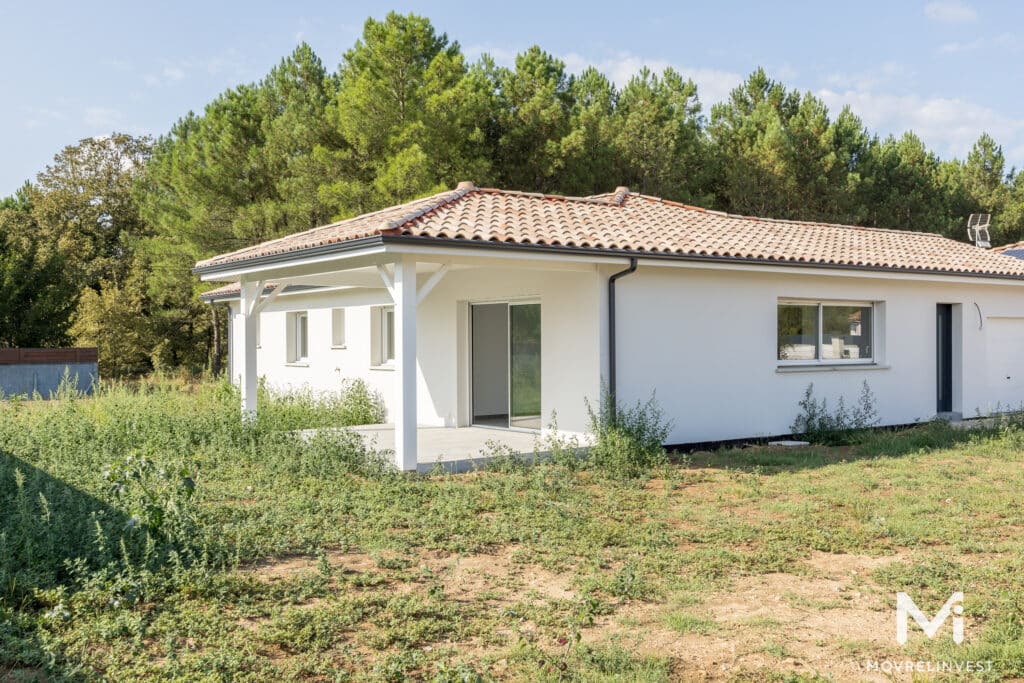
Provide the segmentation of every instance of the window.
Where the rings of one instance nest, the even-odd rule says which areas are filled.
[[[288,362],[303,362],[307,360],[308,356],[308,314],[305,312],[296,312],[288,314],[287,318],[288,322],[287,340],[288,354]]]
[[[381,348],[382,352],[381,358],[385,363],[394,361],[395,356],[394,343],[394,308],[390,307],[382,310],[381,334],[383,343]]]
[[[371,363],[375,366],[384,366],[391,365],[395,358],[395,314],[393,306],[371,308],[371,344],[373,349]]]
[[[332,309],[332,331],[331,344],[332,348],[339,349],[345,348],[345,309],[341,308]]]
[[[872,362],[873,358],[874,305],[870,303],[783,302],[778,303],[777,332],[777,357],[779,361],[810,363]]]
[[[778,304],[778,360],[804,361],[817,359],[818,331],[818,305],[784,304]]]

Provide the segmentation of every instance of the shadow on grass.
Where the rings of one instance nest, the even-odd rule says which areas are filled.
[[[41,606],[38,592],[71,584],[73,567],[93,569],[111,562],[119,550],[119,541],[129,519],[125,514],[92,495],[82,491],[22,460],[0,451],[0,680],[34,680],[51,656],[44,651],[36,631],[37,619],[30,614]]]
[[[71,563],[82,560],[88,568],[106,565],[119,552],[118,543],[128,521],[128,516],[96,497],[74,487],[27,462],[0,451],[0,551],[0,604],[7,603],[16,607],[38,589],[44,590],[64,585],[71,579]]]
[[[838,446],[813,445],[799,448],[771,447],[759,444],[742,447],[732,447],[709,451],[698,451],[687,455],[673,454],[671,458],[674,462],[683,462],[685,458],[695,467],[757,471],[768,474],[819,468],[841,463],[885,457],[896,458],[919,453],[954,448],[976,438],[998,434],[998,428],[958,429],[945,422],[937,421],[913,427],[874,429],[856,437],[855,442],[848,445]]]

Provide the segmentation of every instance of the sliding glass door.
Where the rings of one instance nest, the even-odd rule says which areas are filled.
[[[541,425],[541,328],[540,305],[536,303],[489,303],[471,305],[471,360],[472,424],[483,426],[539,429]]]
[[[537,429],[541,429],[541,324],[539,304],[518,304],[509,306],[510,348],[510,426],[515,427]]]

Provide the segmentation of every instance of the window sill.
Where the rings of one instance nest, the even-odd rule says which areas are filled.
[[[376,371],[394,371],[395,367],[393,363],[377,365],[371,365],[369,369]]]
[[[863,371],[889,370],[891,366],[875,363],[821,363],[819,364],[805,364],[783,365],[777,366],[776,373],[781,374],[797,373]]]
[[[309,367],[309,363],[306,361],[293,361],[285,363],[286,367]]]
[[[330,348],[333,350],[346,350],[348,346],[344,345],[332,345]]]

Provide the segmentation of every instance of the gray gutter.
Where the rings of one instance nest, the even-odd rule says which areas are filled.
[[[199,294],[199,299],[207,303],[211,304],[234,300],[240,298],[240,293],[236,293],[224,294],[213,296],[207,296],[203,294]]]
[[[608,293],[607,311],[608,315],[608,336],[609,368],[608,385],[609,403],[607,407],[612,425],[615,421],[617,408],[617,375],[616,294],[616,281],[637,271],[638,265],[637,257],[631,257],[628,268],[612,274],[607,281]]]
[[[804,261],[789,261],[778,259],[684,254],[665,252],[654,252],[626,249],[618,249],[556,245],[539,245],[512,243],[488,242],[476,240],[391,235],[381,236],[383,244],[415,244],[446,245],[455,248],[465,247],[474,248],[602,256],[611,258],[671,260],[705,263],[723,263],[830,269],[891,273],[896,272],[914,274],[1002,279],[1024,281],[1024,275],[973,273],[931,269],[823,263]]]
[[[319,290],[327,288],[326,286],[318,285],[302,285],[290,284],[285,286],[281,293],[281,295]],[[208,296],[205,294],[199,294],[199,299],[212,303],[240,298],[240,291],[238,292],[224,293],[212,296]],[[268,285],[264,289],[261,295],[270,293],[274,289]]]
[[[215,275],[219,273],[235,271],[243,267],[281,264],[300,258],[333,254],[341,254],[374,246],[389,245],[427,245],[444,248],[496,249],[510,251],[597,256],[612,258],[639,258],[704,263],[721,263],[826,269],[886,273],[901,273],[1024,281],[1024,275],[974,273],[932,269],[825,263],[762,258],[700,255],[603,248],[494,242],[464,239],[422,237],[405,235],[373,235],[367,237],[270,255],[193,268],[192,272],[198,275]]]
[[[271,265],[291,261],[298,257],[310,257],[328,254],[340,254],[358,250],[371,246],[379,246],[382,242],[382,235],[372,235],[367,237],[316,246],[303,249],[238,260],[192,268],[193,273],[199,275],[214,275],[218,273],[229,272],[236,270],[240,267]]]

